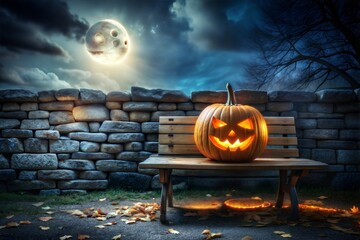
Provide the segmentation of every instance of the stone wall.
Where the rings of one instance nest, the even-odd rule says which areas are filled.
[[[38,191],[42,194],[56,194],[101,189],[114,186],[143,190],[155,188],[159,185],[156,171],[138,169],[138,163],[157,151],[158,118],[163,115],[198,115],[207,105],[217,102],[226,102],[226,91],[200,91],[192,92],[190,97],[179,91],[171,91],[155,89],[151,90],[133,86],[130,93],[115,91],[105,94],[99,90],[79,89],[64,89],[56,91],[42,91],[37,93],[25,90],[0,90],[0,191]],[[330,165],[327,171],[312,173],[307,179],[309,185],[328,185],[337,189],[360,188],[360,90],[356,90],[323,90],[318,92],[282,91],[269,92],[242,90],[236,92],[238,103],[251,105],[257,108],[266,116],[292,116],[296,118],[297,132],[301,157],[322,161]],[[190,184],[199,185],[199,181],[187,179]],[[209,184],[215,184],[209,180]]]

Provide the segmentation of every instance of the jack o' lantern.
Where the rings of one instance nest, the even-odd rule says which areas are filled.
[[[233,162],[250,162],[261,154],[267,144],[268,136],[267,126],[263,117],[259,111],[251,106],[236,104],[236,99],[231,84],[227,84],[228,99],[226,104],[213,104],[207,107],[202,111],[197,120],[195,125],[194,136],[195,143],[199,151],[205,156],[213,160]]]

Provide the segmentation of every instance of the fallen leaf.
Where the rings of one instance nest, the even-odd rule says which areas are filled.
[[[105,217],[97,217],[96,219],[99,221],[104,221],[108,219]]]
[[[306,205],[322,206],[325,204],[321,201],[315,200],[305,200],[304,203]]]
[[[254,200],[258,200],[262,201],[263,199],[257,196],[255,196],[253,197],[250,198]]]
[[[339,222],[341,220],[339,219],[326,219],[327,222],[335,224]]]
[[[356,206],[354,206],[350,209],[351,213],[355,214],[360,213],[359,208]]]
[[[40,229],[44,231],[46,231],[50,229],[50,227],[43,226],[39,226]]]
[[[204,235],[206,235],[206,240],[212,240],[210,239],[220,238],[222,237],[222,233],[221,232],[217,233],[212,233],[210,230],[206,229],[201,233]]]
[[[290,238],[293,236],[290,234],[287,233],[279,235],[284,238]]]
[[[19,225],[19,223],[15,222],[10,222],[6,224],[6,228],[12,228],[20,226]]]
[[[319,196],[318,199],[323,200],[329,198],[326,196]]]
[[[99,201],[101,202],[106,201],[106,198],[100,198]]]
[[[55,213],[52,211],[46,211],[48,212],[44,212],[49,215],[51,215]]]
[[[66,235],[62,236],[58,239],[61,240],[67,240],[72,238],[72,236],[70,235]]]
[[[278,234],[276,235],[281,235],[287,233],[283,231],[275,231],[272,233]]]
[[[226,197],[232,197],[232,194],[226,193],[228,194],[225,194]]]
[[[212,197],[212,195],[210,194],[206,194],[206,197]]]
[[[351,229],[344,228],[336,225],[331,225],[330,228],[337,231],[343,232],[349,234],[360,235],[360,232],[356,232]]]
[[[180,232],[171,228],[166,231],[171,234],[177,234],[175,235],[180,234]]]
[[[1,224],[0,229],[5,229],[6,227],[6,225],[2,225]]]
[[[32,223],[29,221],[20,221],[19,224],[22,225],[27,225]]]
[[[110,226],[115,225],[118,223],[116,222],[111,222],[103,224],[105,226]]]
[[[105,226],[103,225],[98,225],[94,227],[101,229],[105,228]]]
[[[111,202],[111,205],[119,205],[119,202]],[[117,236],[119,236],[118,234]],[[120,234],[120,236],[121,236],[121,235]]]
[[[242,238],[240,239],[243,240],[253,240],[253,237],[252,237],[248,235],[247,235]]]
[[[120,220],[126,223],[124,224],[131,224],[136,223],[136,220],[135,220],[122,219]]]
[[[41,217],[37,219],[40,219],[38,220],[45,222],[49,221],[53,219],[53,217]]]
[[[182,216],[189,217],[198,216],[198,214],[194,212],[187,212]]]
[[[10,219],[14,217],[14,215],[9,215],[4,218],[9,219]]]
[[[78,240],[85,240],[90,239],[90,236],[88,235],[79,234],[78,236]]]
[[[112,240],[121,240],[121,234],[120,234],[118,235],[117,235],[113,237],[112,236]]]
[[[44,203],[45,202],[40,202],[32,204],[33,206],[38,207],[42,206]]]
[[[48,206],[45,207],[42,207],[43,210],[50,210],[52,208]]]

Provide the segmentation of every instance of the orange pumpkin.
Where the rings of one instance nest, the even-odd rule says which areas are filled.
[[[227,84],[228,99],[226,104],[213,104],[205,108],[200,114],[195,124],[194,137],[195,143],[199,151],[205,156],[213,160],[233,162],[249,162],[261,155],[268,141],[268,134],[266,122],[260,112],[251,106],[236,104],[236,99],[231,84]]]

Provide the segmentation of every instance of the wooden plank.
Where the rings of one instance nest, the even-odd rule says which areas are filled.
[[[194,133],[194,129],[195,125],[159,125],[159,133],[189,133],[193,134]]]
[[[296,148],[280,148],[278,149],[266,148],[262,154],[261,157],[272,158],[284,158],[295,157],[299,157],[299,150]]]
[[[294,134],[296,133],[296,129],[295,126],[283,126],[269,125],[268,128],[268,133],[271,134]]]
[[[183,134],[179,133],[181,134],[159,134],[159,144],[184,144],[188,145],[195,144],[193,136],[193,134]],[[295,137],[272,137],[270,136],[268,141],[268,145],[275,146],[296,146],[297,144],[297,138]]]
[[[175,124],[173,125],[180,124],[186,125],[188,124],[192,125],[191,124],[195,125],[197,118],[197,116],[160,116],[159,123],[162,124]],[[294,117],[264,117],[265,120],[268,125],[293,125],[295,124]]]
[[[287,159],[281,158],[258,158],[251,162],[247,163],[225,163],[213,161],[207,158],[201,157],[196,157],[188,158],[190,157],[162,156],[154,155],[144,161],[140,163],[138,167],[142,168],[175,169],[190,169],[197,170],[195,169],[212,170],[281,170],[302,170],[311,169],[313,170],[318,169],[318,170],[327,168],[327,164],[317,161],[307,159],[291,158]]]

